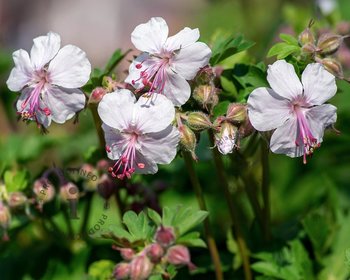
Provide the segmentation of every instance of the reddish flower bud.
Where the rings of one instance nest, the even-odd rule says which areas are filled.
[[[143,280],[148,279],[148,278],[152,272],[154,266],[146,255],[139,255],[132,260],[130,264],[130,279],[133,280]]]
[[[113,245],[112,248],[119,251],[122,258],[127,261],[131,261],[135,255],[134,251],[130,248],[121,248]]]
[[[308,27],[299,35],[298,40],[300,45],[303,46],[307,44],[312,44],[312,46],[315,42],[315,38],[309,27]]]
[[[328,34],[323,34],[320,38],[318,42],[317,47],[322,55],[327,55],[334,54],[339,48],[343,41],[343,36],[326,33]]]
[[[115,193],[116,189],[116,185],[114,180],[112,180],[112,178],[106,174],[104,174],[99,178],[98,183],[97,190],[100,196],[107,200]]]
[[[119,280],[128,279],[128,278],[130,274],[130,265],[127,263],[122,263],[124,262],[117,264],[114,269],[113,276],[116,280]]]
[[[69,182],[60,187],[60,197],[63,201],[76,200],[79,198],[79,190],[76,185],[71,182]]]
[[[342,79],[344,78],[343,71],[341,64],[336,60],[331,58],[324,58],[319,61],[319,62],[323,64],[325,68],[325,69],[338,78]]]
[[[163,247],[167,247],[173,244],[175,240],[175,235],[174,230],[172,227],[168,227],[160,226],[157,230],[155,235],[155,239],[157,243]]]
[[[156,243],[149,245],[146,249],[147,255],[153,263],[157,263],[160,261],[164,254],[164,250],[161,245],[160,245]]]
[[[187,122],[190,128],[196,131],[199,131],[210,128],[213,126],[208,116],[208,115],[205,114],[201,112],[190,112],[187,117]]]
[[[186,125],[184,125],[182,124],[178,129],[180,133],[180,143],[183,148],[185,151],[189,151],[192,155],[192,157],[196,160],[197,158],[195,154],[195,150],[197,142],[196,136],[194,132]]]
[[[188,248],[182,245],[177,245],[170,247],[167,252],[166,259],[170,264],[177,265],[187,265],[191,270],[195,268],[195,266],[191,263],[190,254]]]
[[[90,96],[89,99],[88,103],[91,104],[97,104],[102,100],[103,96],[107,93],[105,89],[101,87],[97,87],[92,91]]]
[[[219,100],[218,95],[218,88],[217,90],[214,86],[206,85],[200,85],[194,89],[193,96],[194,99],[201,105],[206,109],[208,110],[216,106]]]
[[[229,121],[236,123],[241,123],[245,121],[247,117],[247,110],[246,105],[238,103],[231,103],[228,107],[226,115],[226,119]]]
[[[6,230],[8,227],[10,223],[11,217],[10,212],[7,206],[5,206],[0,200],[0,226],[4,229]]]
[[[35,181],[33,187],[33,191],[36,196],[37,200],[40,203],[38,204],[43,204],[50,201],[54,198],[55,192],[54,186],[52,185],[50,181],[44,178],[42,178]]]
[[[9,196],[8,205],[12,208],[17,208],[23,206],[27,201],[27,197],[21,192],[11,192],[10,194],[9,192]]]

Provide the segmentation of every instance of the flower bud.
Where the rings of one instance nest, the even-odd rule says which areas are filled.
[[[110,162],[108,160],[104,159],[100,160],[99,160],[96,165],[98,171],[107,172],[109,167],[110,167]]]
[[[122,263],[117,264],[114,269],[113,273],[113,277],[117,280],[119,280],[128,279],[128,278],[130,274],[130,265],[127,263],[122,262]]]
[[[60,197],[62,201],[77,200],[79,197],[79,190],[76,185],[71,182],[69,182],[60,187]]]
[[[131,248],[127,248],[113,247],[115,249],[119,251],[122,258],[127,261],[131,261],[133,258],[135,254],[134,252]]]
[[[108,93],[115,91],[118,87],[118,82],[110,77],[108,76],[104,76],[102,82],[102,86],[105,88]]]
[[[208,109],[216,106],[219,100],[218,95],[217,97],[218,92],[218,88],[217,90],[214,86],[206,85],[200,85],[194,89],[193,96],[193,97],[199,104],[203,106],[203,108]]]
[[[228,107],[226,115],[226,119],[232,122],[239,123],[241,123],[245,121],[247,117],[247,110],[246,105],[237,103],[231,103]]]
[[[7,206],[3,205],[3,204],[0,200],[0,225],[2,228],[6,230],[8,227],[10,223],[11,217],[10,212]]]
[[[40,204],[42,204],[50,201],[54,198],[55,192],[54,186],[52,185],[50,181],[44,178],[40,178],[42,179],[39,179],[34,182],[33,191],[34,192],[39,203]]]
[[[192,156],[195,160],[197,158],[195,154],[196,142],[196,136],[194,132],[186,125],[181,125],[178,129],[180,133],[180,143],[182,147],[183,147],[185,151],[189,151],[192,155]]]
[[[157,244],[159,243],[155,243],[150,245],[146,248],[147,255],[153,263],[158,263],[163,256],[164,254],[164,250],[161,245]]]
[[[212,126],[212,124],[208,116],[208,115],[205,114],[201,112],[190,112],[188,115],[187,119],[187,123],[191,129],[196,130],[194,131],[199,131],[213,127]]]
[[[104,174],[99,178],[98,183],[97,190],[100,196],[107,200],[114,194],[116,190],[116,186],[114,182],[111,177],[106,174]]]
[[[88,103],[91,104],[97,104],[102,100],[103,96],[107,93],[105,89],[101,87],[97,87],[92,91],[90,96],[89,99]]]
[[[303,46],[307,44],[311,44],[314,45],[315,41],[315,40],[314,36],[309,27],[307,27],[303,32],[299,34],[298,40],[300,45]]]
[[[10,208],[17,208],[23,206],[27,201],[27,197],[21,192],[11,192],[9,195],[8,206],[9,204]]]
[[[214,134],[215,140],[215,144],[221,154],[225,155],[232,152],[234,148],[238,148],[237,142],[238,138],[238,131],[237,127],[228,122],[223,122],[221,125],[220,130],[219,132]]]
[[[155,234],[155,239],[157,243],[163,247],[167,247],[174,243],[175,239],[175,235],[174,230],[172,227],[165,227],[161,225],[157,230]]]
[[[89,191],[95,191],[97,187],[98,183],[98,173],[96,169],[90,164],[83,164],[80,169],[79,173],[82,178],[83,176],[84,181],[83,184],[84,190]]]
[[[303,45],[301,49],[303,53],[308,54],[314,54],[317,50],[316,46],[314,44],[308,43],[304,45]]]
[[[319,39],[317,46],[317,48],[322,55],[330,55],[335,53],[339,48],[343,41],[343,36],[326,33],[328,34],[323,34]]]
[[[171,247],[170,247],[167,252],[166,259],[170,264],[177,265],[189,265],[187,266],[191,269],[193,269],[196,267],[191,263],[190,254],[188,248],[182,245],[176,245]]]
[[[152,272],[154,266],[146,255],[139,255],[132,260],[130,264],[130,279],[133,280],[143,280],[148,279],[148,278]]]
[[[335,76],[341,79],[343,79],[344,78],[343,74],[343,70],[341,65],[337,60],[330,58],[323,58],[320,62],[324,65],[325,69],[331,73]]]

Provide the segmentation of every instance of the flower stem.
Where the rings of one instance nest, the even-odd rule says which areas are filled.
[[[217,247],[216,243],[211,230],[209,218],[204,220],[204,230],[206,237],[208,246],[211,256],[215,268],[216,278],[218,280],[224,280],[223,275],[220,258]],[[189,152],[183,152],[183,156],[190,178],[192,185],[196,195],[199,206],[201,210],[207,211],[207,209],[202,190],[198,177],[195,171],[192,157]]]
[[[84,238],[88,236],[87,229],[88,220],[90,215],[92,200],[93,194],[92,192],[88,192],[86,196],[86,204],[84,209],[83,220],[81,226],[80,232],[81,234]]]
[[[264,205],[263,211],[264,231],[264,236],[266,241],[269,241],[271,239],[270,226],[271,217],[270,212],[270,196],[269,191],[270,193],[269,182],[269,172],[270,172],[269,168],[268,151],[268,147],[266,147],[266,144],[262,139],[261,144],[261,152],[262,174],[262,194]]]
[[[90,104],[88,105],[91,111],[95,125],[100,145],[100,146],[104,151],[105,147],[106,143],[105,144],[104,133],[102,127],[102,122],[98,114],[97,110],[97,106],[94,104]]]
[[[229,209],[229,213],[232,225],[232,231],[237,241],[238,247],[243,263],[243,267],[246,280],[252,280],[252,273],[250,267],[249,252],[243,235],[242,230],[238,221],[239,221],[233,200],[232,195],[229,189],[229,184],[226,175],[222,158],[218,150],[214,148],[212,151],[214,161],[218,178],[226,199],[227,204]],[[209,131],[209,136],[211,141],[213,142],[213,135]],[[214,145],[214,143],[211,144]]]

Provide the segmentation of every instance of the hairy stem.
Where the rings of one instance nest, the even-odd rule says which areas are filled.
[[[265,240],[269,241],[271,239],[270,228],[270,222],[271,218],[270,211],[270,196],[269,191],[270,193],[269,184],[270,186],[269,179],[270,181],[269,175],[270,169],[269,171],[268,149],[265,142],[261,140],[261,152],[262,174],[262,194],[264,205],[263,211],[264,229],[264,234]]]
[[[224,280],[223,275],[220,258],[215,240],[212,233],[209,218],[204,220],[204,230],[206,237],[208,246],[211,256],[215,268],[216,278],[218,280]],[[192,157],[189,152],[183,152],[183,156],[192,185],[195,192],[198,203],[201,210],[208,211],[206,205],[203,194],[201,186],[197,175],[195,171]]]

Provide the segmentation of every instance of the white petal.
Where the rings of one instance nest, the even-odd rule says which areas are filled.
[[[34,44],[31,50],[31,59],[33,66],[36,70],[39,70],[44,67],[47,63],[51,61],[58,52],[60,48],[61,40],[59,35],[55,33],[51,32],[49,32],[46,36],[42,36],[38,37],[33,40]]]
[[[302,94],[303,90],[302,85],[298,77],[295,72],[293,65],[288,63],[284,60],[279,60],[271,65],[269,65],[267,79],[272,89],[279,95],[290,100],[297,97],[297,96]]]
[[[169,126],[175,117],[175,109],[171,101],[161,94],[153,93],[151,97],[141,96],[136,104],[133,121],[140,132],[145,133],[159,132],[163,130]],[[153,98],[150,101],[149,98]]]
[[[30,104],[29,102],[27,103],[25,108],[22,108],[22,106],[23,102],[27,99],[33,90],[35,88],[31,87],[24,88],[20,96],[17,101],[16,106],[18,113],[24,112],[29,110]],[[38,110],[36,113],[36,120],[46,128],[51,124],[51,116],[49,115],[50,116],[45,115],[42,111]],[[46,105],[44,104],[42,99],[39,100],[39,105],[42,109],[46,107]],[[34,120],[34,118],[31,119]]]
[[[110,127],[105,124],[102,124],[102,128],[104,131],[105,138],[106,144],[110,149],[111,150],[107,154],[110,159],[115,160],[119,159],[123,153],[128,143],[127,139],[126,139],[124,134],[120,133],[117,129]]]
[[[175,106],[180,106],[186,103],[190,97],[191,93],[191,89],[190,86],[186,80],[181,76],[175,73],[170,69],[167,69],[166,73],[167,73],[166,81],[165,84],[163,92],[165,96],[171,100]]]
[[[308,65],[304,71],[302,75],[302,81],[304,89],[304,94],[308,103],[312,105],[318,105],[322,104],[335,95],[337,88],[335,81],[335,77],[326,70],[324,68],[322,64],[317,63],[313,63]]]
[[[8,88],[12,91],[19,91],[31,81],[33,72],[34,70],[31,64],[31,62],[28,54],[27,51],[21,49],[16,51],[13,54],[13,58],[15,66],[12,70],[8,79],[6,83],[7,83]]]
[[[67,45],[61,49],[51,62],[50,62],[48,70],[50,77],[51,83],[60,86],[67,88],[77,88],[81,87],[86,84],[89,79],[90,74],[91,70],[91,65],[89,61],[86,56],[86,53],[79,48],[75,46],[71,45]]]
[[[140,152],[148,159],[150,159],[155,162],[161,164],[167,164],[171,162],[175,158],[177,151],[177,145],[179,141],[179,133],[177,129],[170,124],[166,129],[156,133],[151,133],[139,136],[138,141],[140,145]]]
[[[322,142],[322,140],[325,128],[335,123],[337,118],[337,116],[336,112],[337,108],[335,106],[328,104],[324,104],[322,105],[313,107],[307,110],[305,113],[306,118],[310,127],[310,129],[313,135],[318,141],[318,142]]]
[[[147,158],[138,151],[136,151],[135,156],[136,154],[135,162],[144,164],[144,166],[143,168],[139,168],[136,164],[134,165],[135,171],[136,173],[143,174],[154,174],[158,171],[158,167],[156,163],[152,160]]]
[[[290,104],[289,100],[282,98],[278,95],[271,89],[262,87],[256,89],[250,94],[247,102],[248,104],[248,113],[249,119],[254,128],[259,131],[268,131],[276,128],[282,125],[290,116]]]
[[[169,51],[173,51],[178,50],[178,49],[187,47],[189,45],[194,43],[200,38],[199,28],[193,29],[186,27],[185,28],[176,34],[172,36],[167,39],[165,45],[165,49]]]
[[[176,72],[187,80],[192,80],[200,69],[201,68],[207,65],[211,56],[211,51],[209,47],[205,44],[201,42],[197,42],[184,48],[180,49],[178,54],[174,56],[172,66]]]
[[[134,45],[138,50],[151,53],[160,53],[164,44],[166,41],[168,34],[168,27],[164,19],[160,17],[153,17],[146,23],[138,25],[134,30],[131,35],[131,40]]]
[[[304,150],[303,145],[296,145],[297,136],[298,134],[297,125],[297,121],[295,117],[288,120],[281,126],[276,129],[273,134],[270,141],[270,148],[272,152],[279,154],[285,154],[290,157],[298,157],[304,155]]]
[[[98,113],[102,121],[107,125],[121,131],[128,128],[132,121],[133,115],[136,99],[134,95],[130,90],[122,89],[105,95],[102,99],[98,106]]]
[[[86,99],[84,93],[78,89],[69,89],[61,87],[51,86],[53,87],[48,88],[43,97],[45,103],[51,112],[51,119],[57,123],[63,123],[70,119],[74,116],[76,112],[81,111],[85,106]]]

